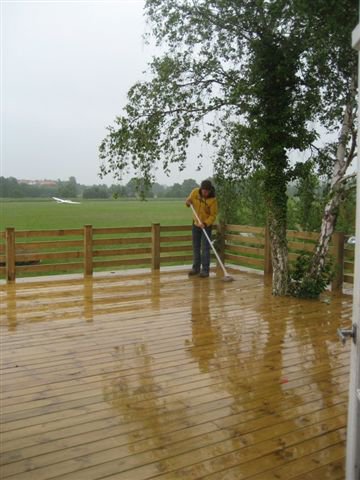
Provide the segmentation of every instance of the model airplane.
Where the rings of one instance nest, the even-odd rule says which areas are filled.
[[[66,204],[80,204],[80,202],[75,202],[71,200],[67,200],[56,197],[52,197],[52,199],[56,201],[57,203]]]

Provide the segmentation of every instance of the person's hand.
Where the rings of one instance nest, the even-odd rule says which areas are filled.
[[[199,225],[198,226],[202,229],[206,228],[205,227],[205,224],[201,222],[197,224]]]
[[[192,201],[190,200],[186,200],[186,204],[189,208],[190,206],[191,204],[192,206]]]

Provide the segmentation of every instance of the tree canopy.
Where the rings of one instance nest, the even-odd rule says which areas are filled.
[[[280,139],[286,148],[306,149],[318,134],[307,122],[317,118],[330,125],[337,123],[349,88],[349,80],[357,58],[350,46],[351,13],[356,24],[356,6],[354,1],[320,0],[316,2],[309,0],[197,0],[147,0],[145,12],[158,45],[165,45],[167,52],[150,63],[150,80],[136,83],[128,92],[128,103],[124,109],[124,115],[118,117],[100,147],[100,155],[104,162],[101,172],[121,175],[131,164],[146,180],[152,180],[154,168],[160,163],[166,172],[174,162],[182,169],[187,161],[189,141],[192,136],[199,136],[216,147],[222,146],[220,160],[223,171],[227,159],[232,171],[244,168],[243,162],[235,162],[246,157],[246,163],[261,159],[261,150],[266,136],[272,140],[274,135],[282,135]],[[263,110],[263,99],[268,101],[269,113]],[[277,124],[282,126],[281,132],[277,132]]]

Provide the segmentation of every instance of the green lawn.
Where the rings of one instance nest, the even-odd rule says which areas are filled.
[[[192,218],[191,211],[185,205],[183,200],[157,200],[141,201],[135,200],[81,201],[81,205],[59,204],[52,200],[44,201],[30,200],[16,201],[0,201],[0,231],[8,227],[14,227],[19,230],[35,230],[79,228],[86,224],[90,224],[95,227],[147,226],[153,223],[159,223],[163,225],[183,225],[190,224]]]

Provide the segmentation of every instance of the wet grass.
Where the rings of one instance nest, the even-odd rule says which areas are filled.
[[[88,223],[96,228],[106,227],[148,226],[152,223],[159,223],[163,225],[185,225],[191,223],[191,212],[184,205],[184,200],[157,200],[141,201],[135,200],[81,201],[81,205],[59,204],[52,200],[42,201],[31,200],[11,201],[0,201],[0,231],[8,227],[13,227],[18,230],[36,230],[81,228]]]

